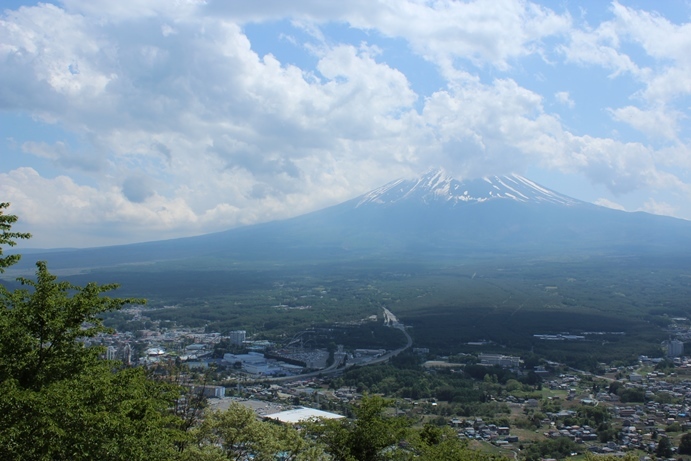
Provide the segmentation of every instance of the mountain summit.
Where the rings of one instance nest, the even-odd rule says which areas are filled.
[[[521,202],[548,203],[571,206],[582,202],[542,187],[526,178],[515,174],[503,176],[491,176],[473,180],[461,181],[452,178],[442,168],[429,171],[419,178],[410,180],[400,179],[391,182],[362,196],[358,202],[357,207],[367,204],[388,204],[404,201],[418,201],[423,203],[444,202],[453,205],[480,203],[492,200],[505,199]]]

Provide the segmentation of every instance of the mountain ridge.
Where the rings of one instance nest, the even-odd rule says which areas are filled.
[[[26,252],[21,266],[26,270],[33,260],[48,259],[54,268],[88,268],[205,258],[228,263],[270,261],[286,264],[310,261],[338,261],[383,258],[425,260],[443,259],[519,257],[552,257],[563,254],[581,257],[621,254],[672,254],[691,252],[691,222],[643,213],[627,213],[580,201],[551,190],[519,175],[494,176],[473,180],[456,180],[441,170],[430,170],[418,178],[396,180],[343,203],[285,220],[262,223],[194,237],[78,250]]]
[[[416,195],[420,198],[432,201],[446,201],[454,205],[474,203],[481,203],[489,200],[500,199],[509,199],[521,202],[535,201],[540,202],[548,202],[566,205],[573,205],[585,203],[541,186],[525,177],[515,174],[496,176],[487,176],[472,180],[457,180],[450,176],[442,169],[430,169],[422,176],[413,180],[400,179],[393,181],[360,196],[357,207],[370,203],[380,204],[391,203],[390,194],[399,194],[399,201]],[[401,195],[402,190],[406,192]]]

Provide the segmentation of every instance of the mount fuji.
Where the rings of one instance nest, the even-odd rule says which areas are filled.
[[[548,203],[569,206],[584,203],[549,190],[525,178],[518,175],[485,177],[479,180],[462,182],[448,176],[443,169],[429,171],[419,178],[412,180],[400,179],[389,183],[364,195],[358,199],[357,207],[369,205],[390,205],[399,202],[421,202],[426,204],[439,203],[445,203],[453,206],[486,202],[492,200],[505,199],[525,203],[531,202],[538,203]]]
[[[691,222],[639,212],[632,213],[609,209],[577,200],[548,189],[519,175],[493,176],[471,180],[456,180],[441,170],[432,170],[412,180],[399,179],[341,204],[290,219],[253,225],[195,237],[119,246],[25,254],[21,264],[26,268],[35,260],[48,259],[52,268],[84,268],[164,261],[212,260],[219,264],[233,264],[239,262],[268,262],[287,263],[317,261],[390,260],[429,260],[514,257],[525,258],[551,258],[558,257],[691,255]]]

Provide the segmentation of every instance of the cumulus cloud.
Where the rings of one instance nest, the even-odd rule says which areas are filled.
[[[376,49],[341,45],[323,50],[315,75],[292,66],[284,66],[270,55],[260,58],[250,48],[250,43],[237,25],[211,19],[177,24],[181,40],[166,44],[167,37],[152,37],[147,23],[109,25],[101,30],[52,5],[24,9],[11,18],[22,25],[17,34],[23,37],[5,58],[20,54],[26,62],[34,62],[33,67],[23,69],[22,82],[4,80],[9,93],[24,93],[22,109],[38,112],[46,121],[58,120],[71,127],[87,124],[93,149],[106,149],[124,176],[138,170],[187,183],[190,190],[209,192],[211,183],[220,188],[221,199],[237,200],[243,193],[218,183],[238,170],[251,173],[248,189],[256,182],[270,184],[279,192],[290,192],[300,182],[307,182],[297,165],[314,158],[331,166],[330,150],[349,147],[354,157],[349,164],[378,152],[364,152],[355,145],[395,134],[400,130],[400,117],[416,99],[403,73],[376,61]],[[30,26],[45,24],[49,18],[70,28],[75,38],[91,34],[101,36],[101,50],[117,50],[117,54],[82,64],[79,76],[68,72],[72,58],[89,40],[62,40],[63,27],[55,26],[55,42],[49,47],[58,50],[48,55],[48,42],[29,42]],[[55,160],[67,158],[67,147],[28,142],[24,150]],[[41,94],[32,94],[23,82],[51,82],[50,93],[62,101],[54,107],[45,106]],[[98,92],[79,83],[93,73],[95,80],[107,74],[111,81]],[[131,41],[130,35],[146,36],[147,44]],[[40,67],[35,61],[45,61]]]
[[[104,160],[101,156],[92,153],[74,152],[66,143],[59,141],[53,144],[42,142],[27,141],[22,144],[21,148],[23,152],[39,157],[50,160],[54,164],[67,169],[80,170],[88,172],[96,172],[101,170],[105,167]]]
[[[631,96],[643,102],[643,107],[629,106],[611,109],[613,117],[650,136],[677,140],[681,130],[680,121],[684,119],[683,111],[689,108],[683,99],[691,95],[691,23],[677,25],[656,13],[627,7],[615,1],[611,6],[612,19],[603,22],[594,29],[586,26],[571,33],[569,43],[560,47],[568,62],[584,65],[594,65],[611,70],[610,78],[615,78],[625,75],[631,75],[641,87]],[[641,47],[647,58],[639,65],[629,50],[632,46]]]
[[[571,32],[569,44],[560,47],[568,62],[585,65],[596,65],[610,71],[609,77],[613,78],[626,74],[630,74],[636,77],[642,77],[648,72],[647,68],[642,68],[627,54],[620,50],[620,38],[614,24],[605,21],[596,29],[575,30]]]
[[[470,2],[443,1],[428,3],[410,1],[396,2],[396,10],[391,2],[382,2],[377,15],[366,17],[358,15],[348,15],[350,22],[357,27],[376,29],[389,36],[405,38],[418,53],[436,63],[448,72],[454,65],[454,60],[460,58],[480,65],[488,63],[502,70],[508,69],[514,59],[538,52],[541,48],[541,39],[565,32],[569,27],[571,20],[568,14],[561,15],[533,3],[504,0],[479,0]]]
[[[653,110],[643,110],[634,106],[626,106],[626,107],[610,110],[611,115],[615,119],[626,123],[638,130],[652,137],[660,137],[673,140],[677,139],[678,125],[677,121],[681,116],[679,112],[667,110],[660,108]]]
[[[60,175],[51,179],[42,177],[33,168],[20,168],[7,173],[0,173],[0,196],[11,198],[13,213],[20,209],[22,226],[32,229],[33,239],[39,246],[48,241],[53,246],[69,246],[79,241],[80,245],[100,245],[131,241],[133,234],[136,239],[145,239],[146,232],[142,233],[143,229],[156,231],[163,238],[183,235],[180,230],[175,228],[173,224],[182,222],[196,229],[200,229],[200,220],[182,199],[175,198],[169,199],[159,196],[152,197],[144,203],[129,202],[117,188],[98,188],[76,184],[70,177]],[[61,235],[72,235],[70,242],[60,243]]]
[[[152,188],[148,183],[146,178],[142,176],[130,176],[123,182],[122,189],[123,194],[130,202],[137,203],[141,203],[145,201],[155,193]]]
[[[674,216],[677,208],[670,204],[663,201],[659,202],[651,198],[644,203],[643,207],[641,207],[640,211],[644,211],[650,213],[660,215],[670,216]]]
[[[621,195],[645,187],[686,189],[684,179],[672,167],[688,161],[688,140],[683,137],[686,109],[675,106],[674,95],[685,95],[688,76],[687,30],[660,17],[613,3],[609,19],[593,27],[576,22],[570,14],[523,0],[326,2],[313,0],[252,2],[133,0],[63,0],[62,7],[46,4],[6,11],[0,18],[0,109],[26,115],[72,135],[72,141],[35,139],[21,141],[21,151],[54,167],[58,174],[35,168],[15,168],[1,173],[0,188],[16,210],[48,220],[57,218],[52,210],[64,208],[72,224],[92,233],[121,226],[145,238],[147,230],[155,229],[158,237],[218,230],[238,225],[287,217],[342,201],[392,179],[440,165],[463,177],[524,171],[530,165],[578,174]],[[569,86],[541,91],[526,81],[527,63],[533,59],[553,68],[564,64],[605,68],[612,78],[631,78],[638,85],[626,103],[599,109],[613,119],[648,135],[652,143],[578,131],[548,109],[553,101],[577,111]],[[244,29],[248,23],[267,24],[288,18],[293,32],[309,31],[307,44],[290,35],[315,65],[301,68],[270,53],[258,54]],[[401,41],[404,50],[430,62],[445,85],[429,95],[420,93],[390,57],[390,40]],[[356,41],[327,34],[331,24],[344,24],[368,38]],[[642,64],[622,44],[636,43],[648,53]],[[661,39],[674,51],[657,44]]]
[[[626,211],[625,207],[617,203],[605,198],[599,198],[593,202],[594,204],[608,208],[609,208],[621,211]]]
[[[691,76],[688,72],[691,68],[691,23],[677,25],[656,13],[626,7],[615,1],[612,7],[616,23],[621,35],[642,46],[649,56],[659,60],[660,64],[649,76],[644,96],[650,100],[659,100],[668,101],[672,98],[677,96],[691,93]]]
[[[561,104],[566,106],[570,108],[574,108],[575,104],[573,100],[572,100],[568,91],[561,91],[554,94],[555,98],[560,104]]]
[[[654,149],[639,143],[618,141],[613,139],[574,134],[564,127],[558,116],[545,112],[541,96],[522,87],[511,79],[501,79],[488,86],[470,79],[466,85],[453,92],[437,92],[427,101],[423,114],[425,121],[433,126],[440,155],[431,157],[443,164],[454,164],[462,175],[472,177],[523,170],[529,163],[536,163],[565,172],[577,172],[589,178],[592,183],[604,185],[616,193],[626,193],[644,187],[662,188],[681,183],[675,176],[657,169]]]

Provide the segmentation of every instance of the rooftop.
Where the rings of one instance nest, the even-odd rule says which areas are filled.
[[[337,419],[344,418],[344,416],[337,414],[311,408],[303,407],[267,415],[264,417],[285,423],[294,424],[302,421],[306,421],[314,418],[331,419]]]

